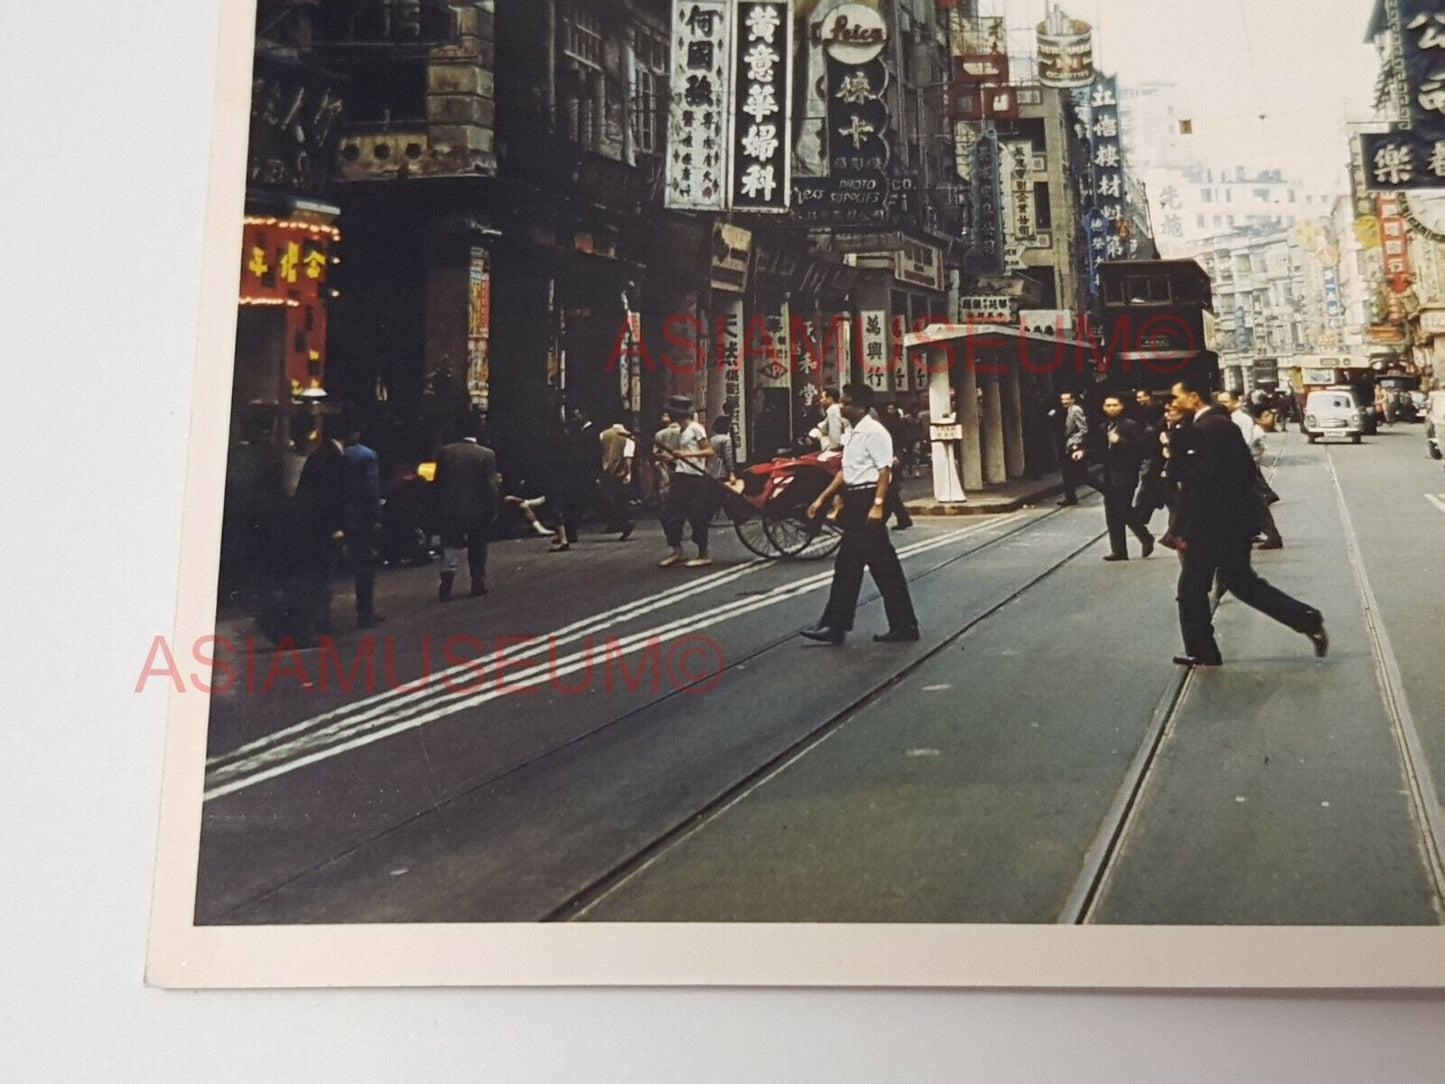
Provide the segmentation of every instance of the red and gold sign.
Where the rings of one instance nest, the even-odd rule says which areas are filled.
[[[1383,249],[1385,276],[1391,294],[1405,294],[1410,288],[1412,280],[1412,271],[1409,248],[1408,224],[1398,195],[1388,194],[1378,198],[1380,238]]]
[[[323,380],[326,336],[326,284],[331,261],[330,246],[339,239],[339,231],[328,225],[301,221],[249,216],[244,221],[239,304],[285,308],[288,377],[303,388]]]

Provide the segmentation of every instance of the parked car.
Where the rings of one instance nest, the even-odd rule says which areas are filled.
[[[1312,445],[1322,438],[1347,438],[1354,444],[1360,444],[1364,428],[1364,408],[1356,393],[1348,387],[1312,391],[1306,399],[1305,408],[1304,429]]]
[[[1425,421],[1426,426],[1427,451],[1432,458],[1439,460],[1445,457],[1445,450],[1442,450],[1442,440],[1445,440],[1445,390],[1429,392]]]

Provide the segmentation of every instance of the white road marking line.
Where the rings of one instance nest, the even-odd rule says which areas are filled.
[[[537,678],[557,679],[595,666],[595,645],[563,657],[508,674],[505,686],[478,694],[466,688],[454,689],[428,687],[417,695],[426,703],[414,703],[404,712],[378,715],[374,712],[299,735],[288,741],[208,771],[205,799],[217,798],[312,764],[517,692]],[[739,600],[702,615],[690,615],[616,640],[615,651],[626,651],[674,633],[697,633],[723,622],[807,594],[831,581],[832,569],[755,597]],[[901,558],[915,556],[1026,518],[1028,513],[1018,512],[911,545],[898,553]],[[448,673],[456,677],[456,670],[475,674],[476,661]],[[550,643],[541,650],[554,650]],[[482,672],[491,674],[493,665]],[[292,731],[308,726],[304,722]]]
[[[588,616],[538,638],[544,646],[515,652],[510,658],[516,661],[534,657],[554,646],[578,641],[603,629],[667,607],[760,571],[770,563],[760,559],[675,586],[659,594],[629,601],[610,610]],[[376,709],[395,707],[427,696],[426,690],[409,689],[410,682],[398,687],[356,700],[208,759],[207,769],[233,763],[281,743],[298,734],[339,720],[370,718]],[[472,665],[456,666],[432,675],[435,680],[461,676],[471,671]],[[495,654],[482,661],[495,666]]]
[[[1430,494],[1425,494],[1426,499],[1439,511],[1445,515],[1445,494],[1440,495]]]

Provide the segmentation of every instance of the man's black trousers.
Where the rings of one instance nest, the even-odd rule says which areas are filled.
[[[1131,489],[1112,487],[1104,490],[1106,524],[1112,553],[1121,556],[1127,556],[1126,531],[1132,531],[1142,545],[1152,540],[1152,536],[1141,521],[1139,513],[1133,506],[1133,493]]]
[[[843,527],[843,540],[836,559],[830,596],[820,625],[845,632],[852,629],[865,566],[871,574],[883,598],[890,630],[899,631],[917,630],[918,623],[900,561],[890,541],[885,521],[867,519],[874,502],[875,487],[844,490],[844,506],[840,521]]]
[[[1258,575],[1251,566],[1251,538],[1198,537],[1187,539],[1187,548],[1180,553],[1181,569],[1177,591],[1179,617],[1186,654],[1197,659],[1218,660],[1219,651],[1211,620],[1210,589],[1217,575],[1222,587],[1241,601],[1299,633],[1308,635],[1318,631],[1322,620],[1319,612],[1272,586]]]

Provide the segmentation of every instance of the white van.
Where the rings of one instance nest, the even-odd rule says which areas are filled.
[[[1364,410],[1353,389],[1345,387],[1311,391],[1306,399],[1303,426],[1311,445],[1322,438],[1347,438],[1354,444],[1361,444]]]

